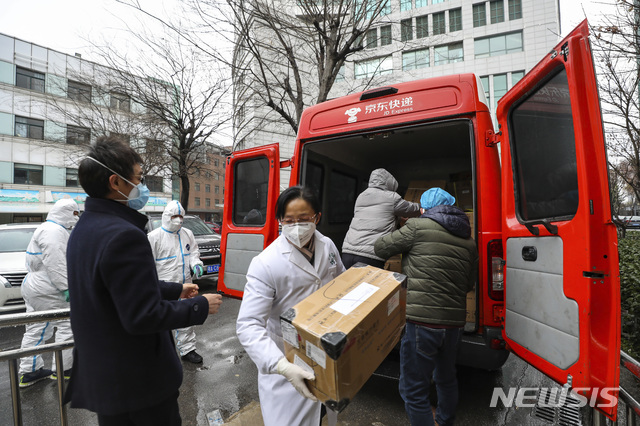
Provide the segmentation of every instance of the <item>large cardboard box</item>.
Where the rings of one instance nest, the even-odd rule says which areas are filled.
[[[467,293],[466,300],[466,322],[475,323],[476,319],[476,295],[475,289]]]
[[[401,254],[398,254],[391,257],[386,261],[384,265],[384,269],[389,271],[401,273],[402,271],[402,258]]]
[[[406,302],[406,276],[389,271],[358,263],[280,316],[286,357],[291,362],[315,373],[315,380],[307,382],[311,392],[328,407],[339,412],[343,410],[399,341],[405,324]]]
[[[434,187],[438,187],[444,189],[447,184],[446,180],[415,180],[410,182],[404,197],[405,200],[419,203],[421,195],[427,190]]]
[[[471,238],[475,239],[475,229],[474,216],[474,212],[472,211],[465,211],[465,213],[468,218],[470,222],[471,230]]]

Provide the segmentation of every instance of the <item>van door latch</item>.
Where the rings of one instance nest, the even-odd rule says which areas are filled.
[[[488,147],[492,147],[497,145],[500,141],[498,137],[499,136],[501,136],[501,132],[496,133],[492,130],[487,130],[485,134],[485,145]]]

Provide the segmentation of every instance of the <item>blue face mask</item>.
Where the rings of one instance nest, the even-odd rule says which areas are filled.
[[[142,181],[140,184],[136,185],[131,182],[112,169],[95,159],[91,157],[86,157],[101,165],[121,178],[126,182],[130,184],[134,187],[128,195],[126,195],[120,191],[117,191],[127,199],[125,200],[115,200],[118,201],[127,201],[127,205],[131,208],[135,210],[139,210],[143,208],[147,203],[149,198],[150,192],[147,186]]]

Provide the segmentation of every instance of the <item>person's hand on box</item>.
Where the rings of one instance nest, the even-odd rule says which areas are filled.
[[[305,382],[305,380],[315,380],[315,375],[311,372],[307,371],[296,365],[289,362],[286,358],[282,357],[277,364],[277,372],[285,377],[301,395],[313,401],[317,401],[317,399],[310,391]]]

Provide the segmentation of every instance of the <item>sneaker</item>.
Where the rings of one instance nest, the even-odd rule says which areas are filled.
[[[203,362],[203,358],[194,350],[181,357],[182,360],[185,361],[196,364],[202,363]]]
[[[19,382],[19,387],[22,388],[30,386],[41,380],[51,376],[52,371],[48,369],[40,368],[39,370],[21,375]]]
[[[63,376],[64,380],[69,380],[71,376],[72,370],[72,368],[65,370]],[[57,380],[57,372],[53,372],[50,376],[50,379],[55,380]]]

